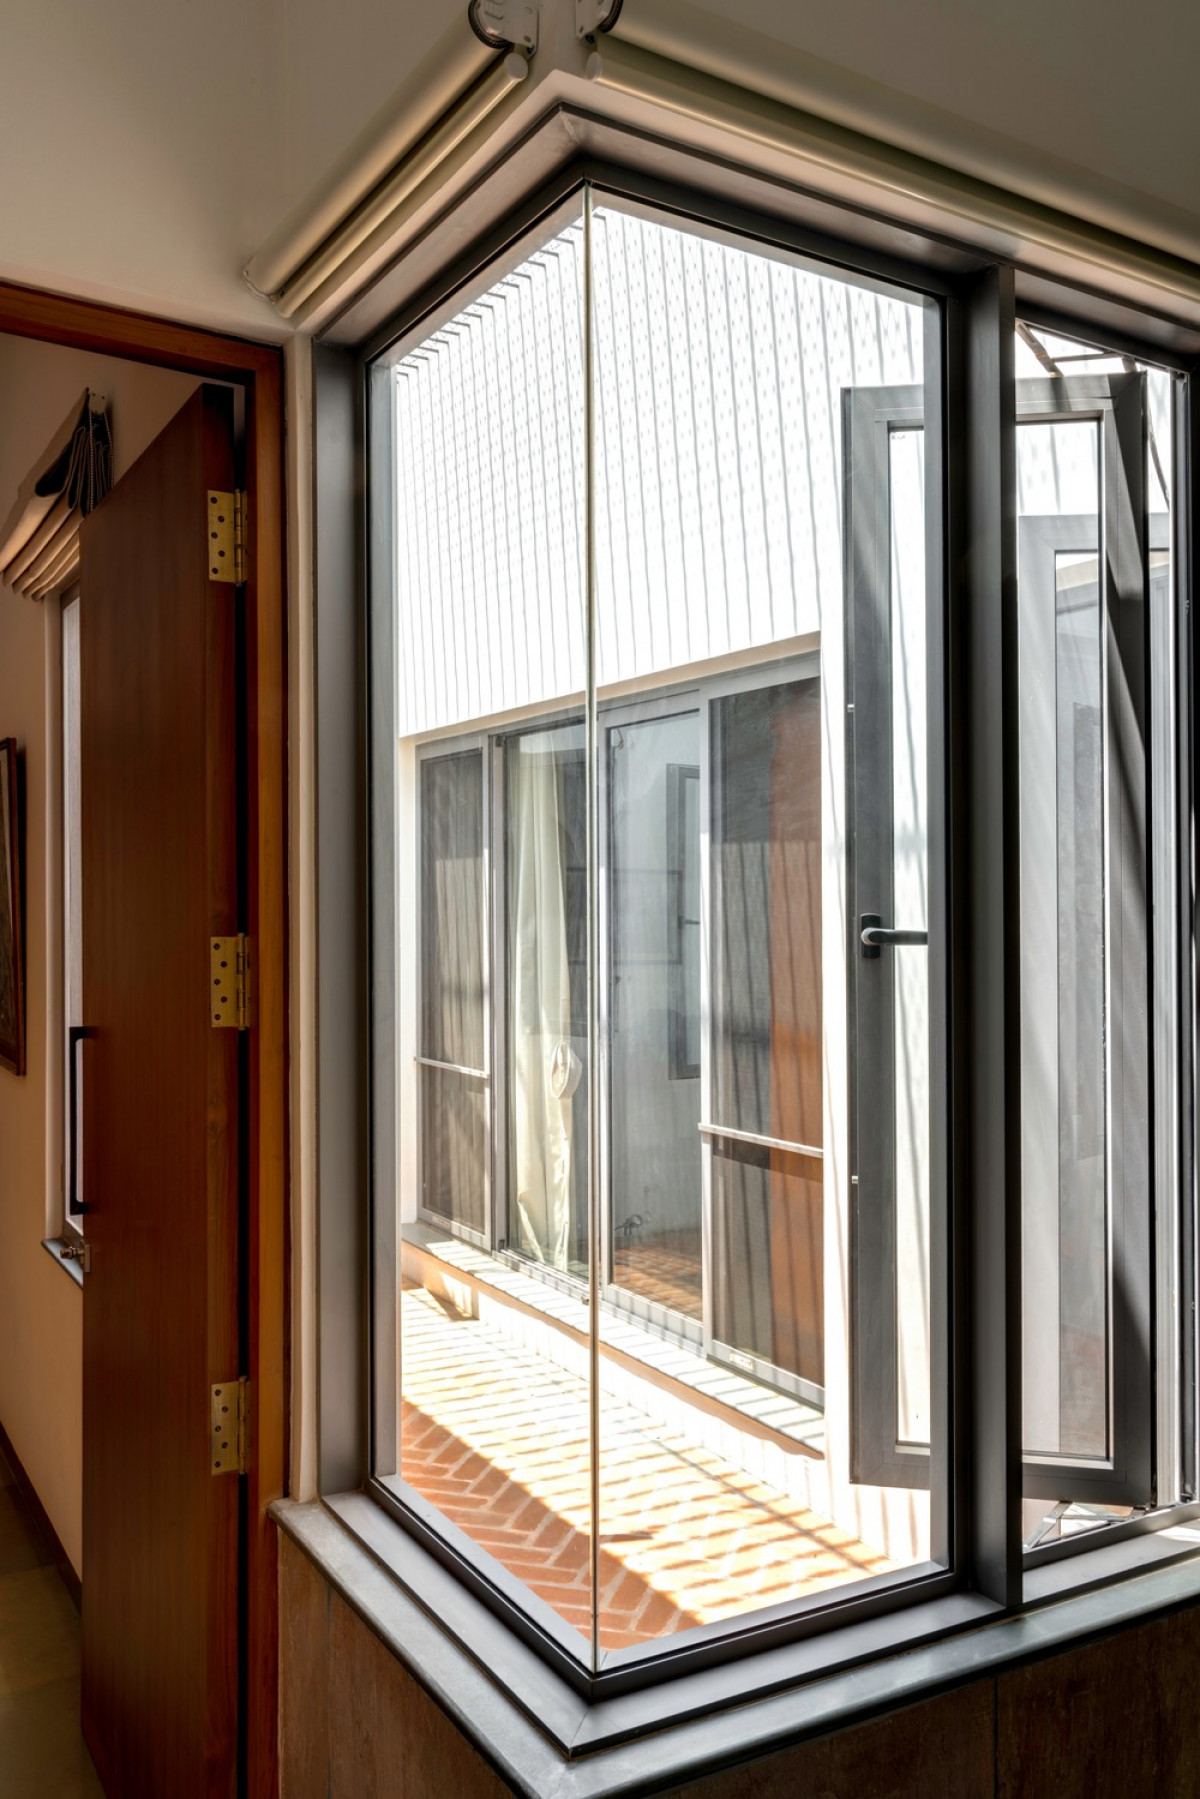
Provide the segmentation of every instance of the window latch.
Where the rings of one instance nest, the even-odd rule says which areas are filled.
[[[882,946],[928,946],[928,934],[926,930],[884,927],[878,914],[863,914],[860,918],[861,953],[865,960],[878,958]]]

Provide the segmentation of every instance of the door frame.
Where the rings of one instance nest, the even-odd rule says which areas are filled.
[[[247,587],[247,930],[255,945],[255,1012],[249,1047],[247,1264],[243,1299],[248,1326],[245,1369],[250,1388],[246,1477],[244,1737],[246,1745],[246,1792],[267,1799],[278,1791],[277,1719],[278,1663],[277,1545],[267,1508],[285,1492],[287,1463],[288,1228],[289,1106],[288,1074],[287,755],[286,596],[284,573],[283,357],[280,346],[241,339],[90,301],[0,281],[0,332],[229,382],[245,394],[245,477],[251,525]]]

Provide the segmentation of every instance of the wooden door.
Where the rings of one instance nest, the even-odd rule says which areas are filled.
[[[238,1477],[210,1472],[210,1387],[239,1372],[238,1242],[239,1032],[209,1022],[209,938],[238,930],[237,775],[237,587],[209,578],[207,494],[234,488],[232,405],[227,389],[201,387],[82,528],[81,714],[84,1049],[82,1084],[82,1148],[91,1268],[84,1285],[83,1716],[85,1735],[110,1795],[179,1799],[235,1792],[238,1730]]]

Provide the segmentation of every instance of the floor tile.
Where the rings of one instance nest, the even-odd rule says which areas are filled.
[[[43,1538],[33,1523],[15,1486],[0,1486],[0,1577],[50,1563],[50,1554]]]
[[[0,1701],[0,1792],[15,1799],[103,1799],[103,1790],[88,1753],[79,1726],[79,1685],[77,1677],[46,1684]]]
[[[0,1699],[79,1675],[79,1616],[55,1568],[36,1567],[0,1577]]]

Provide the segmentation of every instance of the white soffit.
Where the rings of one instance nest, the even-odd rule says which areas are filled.
[[[902,253],[944,243],[946,267],[956,261],[955,246],[1021,264],[1035,274],[1108,294],[1119,304],[1149,309],[1185,330],[1200,325],[1200,216],[1131,192],[763,37],[679,0],[626,0],[612,34],[580,43],[573,33],[574,0],[544,0],[541,46],[519,78],[511,52],[506,73],[494,49],[483,76],[463,85],[431,127],[427,107],[415,113],[410,80],[373,124],[372,154],[359,165],[375,177],[370,190],[355,196],[351,156],[257,256],[249,269],[278,278],[288,243],[306,248],[307,261],[291,271],[282,308],[293,324],[342,342],[357,341],[379,326],[383,296],[358,301],[384,275],[388,311],[395,311],[507,210],[515,207],[573,153],[598,153],[731,198],[740,186],[748,203],[797,223],[838,232],[834,204],[857,208],[861,219],[843,218],[841,233]],[[444,71],[429,91],[447,94],[463,47],[453,33],[421,67]],[[402,147],[381,180],[378,169],[389,145]],[[341,198],[344,215],[321,236]],[[445,235],[432,231],[453,210]]]

